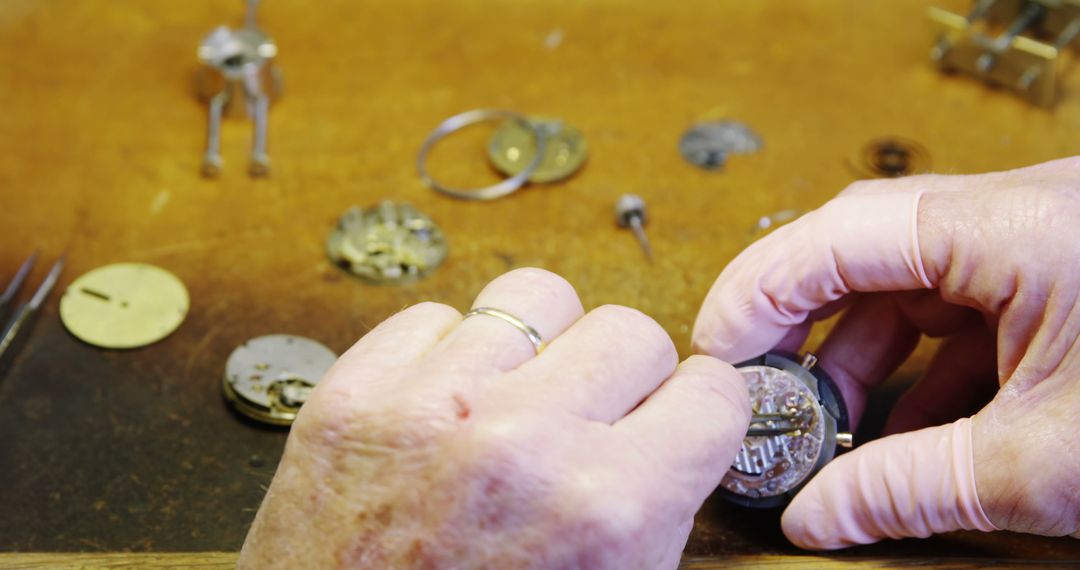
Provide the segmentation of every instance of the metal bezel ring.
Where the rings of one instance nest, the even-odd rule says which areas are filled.
[[[417,167],[421,180],[435,191],[458,199],[478,201],[493,200],[510,194],[522,187],[535,172],[542,162],[545,152],[546,138],[538,127],[527,120],[525,116],[515,112],[495,109],[476,109],[457,114],[443,121],[428,135],[420,149],[417,159]],[[498,119],[519,121],[528,126],[535,140],[536,153],[532,161],[519,173],[495,184],[477,189],[457,189],[440,184],[427,172],[426,159],[434,145],[447,136],[465,127],[478,123]]]

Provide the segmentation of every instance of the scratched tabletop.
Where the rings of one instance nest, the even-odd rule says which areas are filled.
[[[271,177],[253,180],[245,172],[252,128],[244,118],[229,117],[223,126],[224,171],[214,180],[200,177],[207,108],[195,95],[196,46],[215,25],[242,23],[242,1],[4,0],[0,4],[0,278],[6,279],[36,247],[43,256],[29,283],[35,286],[51,259],[67,252],[68,266],[0,386],[0,550],[24,552],[236,552],[274,471],[288,432],[254,425],[231,412],[220,394],[225,361],[235,346],[256,335],[283,333],[309,336],[341,353],[383,318],[417,301],[435,300],[465,310],[485,282],[514,267],[537,266],[560,273],[575,285],[587,308],[611,302],[640,308],[666,327],[685,357],[696,310],[717,273],[750,241],[749,230],[762,214],[817,206],[858,177],[850,164],[867,140],[898,135],[923,144],[937,173],[968,173],[1011,168],[1080,153],[1080,69],[1063,76],[1061,104],[1049,111],[962,77],[942,75],[928,63],[929,34],[924,0],[783,2],[607,0],[378,0],[264,1],[258,22],[277,41],[285,93],[269,110]],[[449,115],[482,106],[562,118],[584,132],[591,154],[579,174],[561,183],[531,186],[495,202],[471,204],[437,195],[419,182],[414,158],[427,132]],[[153,263],[178,275],[191,293],[191,310],[179,330],[159,343],[133,350],[104,350],[82,343],[65,331],[58,316],[58,299],[71,280],[97,266],[122,261]],[[352,278],[327,262],[323,244],[337,217],[352,205],[369,206],[385,199],[409,202],[439,222],[450,242],[450,256],[432,275],[407,286],[374,286]],[[840,557],[1080,559],[1080,541],[997,534],[957,533],[925,540],[892,541],[839,553]],[[711,499],[700,514],[686,553],[695,558],[796,554],[778,531],[775,514],[746,517]],[[676,143],[689,125],[717,118],[743,121],[763,137],[762,151],[733,157],[718,172],[698,169],[681,158]],[[484,126],[447,140],[432,157],[432,172],[451,185],[486,184],[499,179],[484,157]],[[648,264],[630,233],[614,224],[612,203],[626,191],[643,195],[651,211],[647,231],[657,255]],[[925,367],[933,346],[925,344],[874,399],[857,443],[873,436],[894,396]],[[943,0],[938,4],[963,12],[967,1]]]

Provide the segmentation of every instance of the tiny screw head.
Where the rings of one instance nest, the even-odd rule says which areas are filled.
[[[625,194],[620,196],[615,205],[616,221],[622,227],[626,227],[630,225],[632,220],[637,218],[643,226],[646,221],[646,209],[644,200],[640,196],[632,194]]]

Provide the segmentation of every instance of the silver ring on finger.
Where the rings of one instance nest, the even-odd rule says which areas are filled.
[[[538,331],[534,328],[526,323],[521,319],[511,314],[496,308],[490,307],[477,307],[469,311],[464,315],[463,319],[478,315],[484,315],[494,317],[502,320],[512,325],[524,334],[533,346],[537,356],[543,351],[546,345]]]

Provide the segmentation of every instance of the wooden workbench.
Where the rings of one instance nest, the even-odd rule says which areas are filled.
[[[287,93],[270,112],[271,178],[255,181],[245,174],[250,128],[244,120],[229,120],[224,131],[225,170],[216,181],[199,177],[206,109],[194,96],[195,46],[213,26],[241,22],[242,2],[123,0],[4,0],[0,5],[0,222],[0,277],[6,277],[37,246],[47,259],[68,252],[68,268],[18,359],[0,384],[0,550],[23,552],[205,552],[204,558],[134,557],[129,564],[231,564],[237,550],[275,468],[286,434],[239,420],[222,401],[220,383],[227,354],[248,337],[280,332],[310,336],[341,352],[386,315],[419,300],[437,300],[465,310],[484,283],[512,267],[541,266],[562,274],[576,286],[586,306],[619,302],[654,315],[687,355],[691,327],[700,301],[723,265],[748,243],[748,230],[760,216],[785,208],[814,208],[855,178],[847,163],[870,138],[902,135],[925,144],[937,172],[962,173],[1011,168],[1080,153],[1080,71],[1065,76],[1063,103],[1050,112],[963,78],[942,76],[927,63],[926,0],[781,2],[606,0],[378,0],[266,1],[259,21],[278,42]],[[451,114],[479,106],[564,118],[585,132],[592,153],[582,173],[565,183],[532,187],[494,203],[464,203],[436,195],[419,182],[413,160],[427,131]],[[145,262],[168,268],[187,283],[192,311],[176,333],[156,345],[129,351],[103,351],[74,340],[59,323],[56,304],[66,284],[89,269],[118,260]],[[410,286],[370,286],[329,265],[322,245],[337,216],[352,204],[369,205],[383,199],[409,201],[441,223],[451,242],[451,256],[433,275]],[[1080,559],[1080,541],[959,533],[921,541],[889,542],[839,553],[837,559],[789,559],[790,564],[826,564],[851,558],[915,563],[957,557],[960,565],[997,558]],[[720,563],[774,565],[797,553],[767,521],[749,525],[712,500],[702,512],[687,550],[689,568],[708,568]],[[721,172],[707,172],[687,164],[675,149],[679,136],[695,120],[735,118],[756,128],[766,143],[762,153],[734,157]],[[494,181],[481,150],[484,132],[480,129],[446,144],[433,159],[432,170],[449,182],[464,184]],[[642,194],[652,210],[648,231],[658,257],[647,264],[631,235],[613,224],[612,203],[624,191]],[[930,353],[925,346],[873,402],[863,436],[881,424],[883,402],[923,367]],[[77,558],[41,554],[0,556],[0,566],[80,564]],[[936,2],[963,11],[966,0]],[[99,554],[102,565],[125,560]]]

